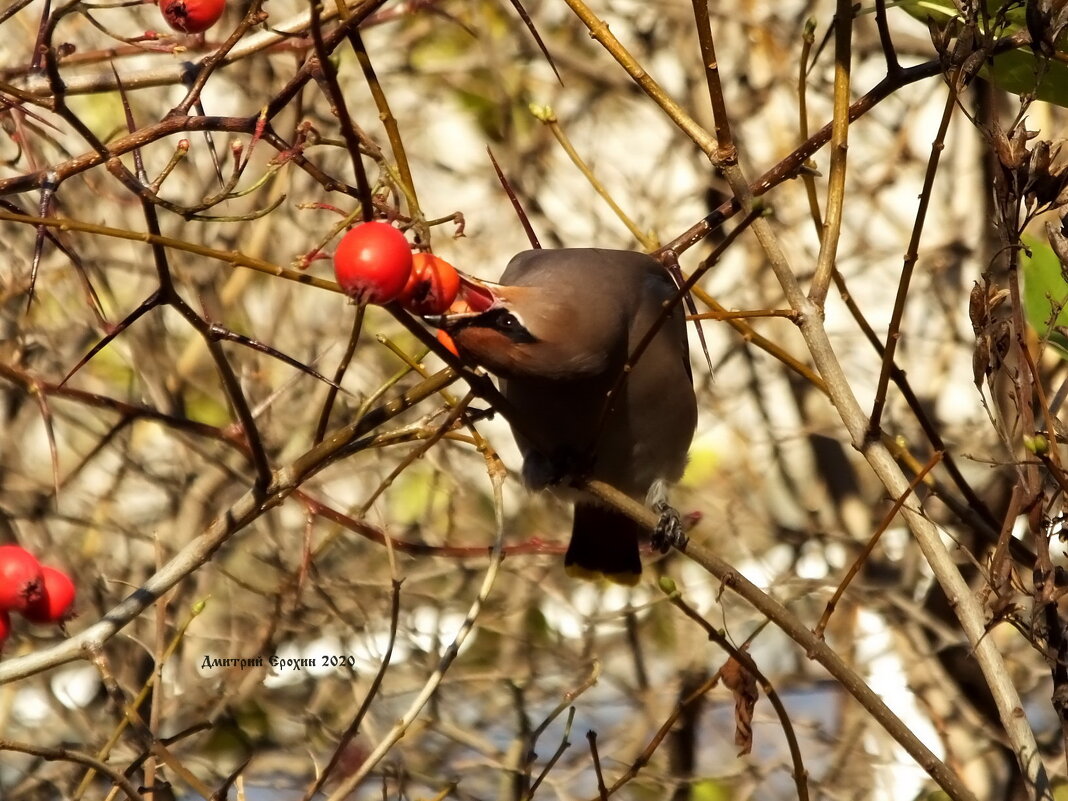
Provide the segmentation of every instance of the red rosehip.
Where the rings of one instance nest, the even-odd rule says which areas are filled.
[[[399,298],[402,305],[411,312],[420,315],[431,315],[442,314],[451,306],[459,291],[460,285],[460,278],[454,267],[443,259],[428,253],[418,253],[413,256],[412,272],[404,289]]]
[[[39,599],[42,593],[42,574],[41,567],[35,557],[23,548],[13,545],[1,545],[0,550],[0,610],[9,610],[22,611],[31,603]]]
[[[459,357],[459,353],[454,340],[446,331],[439,329],[436,334],[436,338],[442,345],[456,356]]]
[[[343,290],[357,300],[381,305],[394,300],[404,289],[412,270],[412,254],[409,244],[401,232],[387,223],[371,221],[355,226],[344,235],[334,254],[335,275]]]
[[[225,0],[159,0],[159,7],[166,22],[172,29],[186,33],[200,33],[214,25],[221,18],[225,5]]]
[[[22,612],[23,616],[32,622],[42,624],[62,622],[68,618],[75,599],[75,587],[70,577],[62,571],[49,566],[41,566],[43,590],[39,599],[29,604]]]
[[[6,610],[0,610],[0,650],[2,650],[4,644],[11,632],[10,615]]]

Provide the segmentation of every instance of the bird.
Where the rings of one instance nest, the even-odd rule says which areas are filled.
[[[632,587],[642,575],[639,541],[654,534],[622,513],[570,488],[575,478],[598,479],[650,506],[660,515],[659,534],[682,533],[678,513],[666,503],[666,486],[681,479],[697,421],[697,404],[693,386],[684,313],[679,303],[666,310],[678,292],[670,276],[656,258],[640,252],[592,248],[524,250],[511,259],[497,284],[463,278],[468,309],[425,319],[450,335],[462,360],[479,366],[494,374],[510,409],[504,410],[523,458],[522,477],[530,490],[546,489],[574,503],[573,527],[564,562],[568,575],[589,579],[603,578]]]

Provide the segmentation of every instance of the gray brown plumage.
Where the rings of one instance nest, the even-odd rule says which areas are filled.
[[[680,479],[697,420],[683,311],[678,305],[655,334],[606,410],[606,400],[629,358],[677,291],[665,270],[651,256],[635,252],[582,248],[525,251],[512,258],[498,285],[485,285],[491,297],[482,311],[444,316],[439,322],[453,338],[462,356],[499,376],[502,393],[513,406],[512,428],[524,458],[523,477],[528,487],[560,490],[569,477],[581,476],[603,480],[642,502],[660,482]],[[600,574],[631,585],[640,574],[639,537],[650,534],[629,518],[583,497],[576,500],[572,538],[564,561],[569,573],[585,576]]]

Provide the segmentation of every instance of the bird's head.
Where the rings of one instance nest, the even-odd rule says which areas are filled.
[[[565,281],[516,286],[496,284],[462,276],[461,299],[466,309],[424,319],[447,332],[453,339],[462,357],[506,378],[535,377],[554,379],[574,378],[602,373],[626,346],[625,322],[611,300],[576,281]]]

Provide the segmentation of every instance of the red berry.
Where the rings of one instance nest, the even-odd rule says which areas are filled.
[[[498,300],[492,290],[480,282],[465,276],[461,276],[460,296],[469,311],[481,312],[490,309]]]
[[[49,566],[42,566],[43,592],[38,600],[30,603],[22,612],[23,616],[32,622],[44,624],[62,622],[68,618],[75,599],[75,587],[70,577],[62,571]]]
[[[418,253],[413,256],[412,272],[399,300],[406,309],[420,315],[431,315],[442,314],[451,306],[459,291],[460,285],[460,278],[454,267],[443,259],[428,253]]]
[[[0,610],[0,650],[2,650],[4,644],[11,632],[10,616],[8,611]]]
[[[225,0],[159,0],[159,7],[166,22],[172,29],[186,33],[200,33],[214,25],[221,18],[225,5]]]
[[[34,556],[21,547],[13,545],[1,545],[0,550],[0,610],[10,610],[23,611],[27,605],[41,598],[42,588],[42,574],[41,567]]]
[[[401,232],[389,224],[371,221],[358,225],[348,231],[341,240],[334,255],[335,276],[345,293],[357,300],[381,305],[394,300],[404,289],[412,270],[412,254],[407,241]]]
[[[445,330],[438,330],[436,334],[436,338],[442,345],[456,356],[459,357],[459,353],[456,345],[452,337]]]

